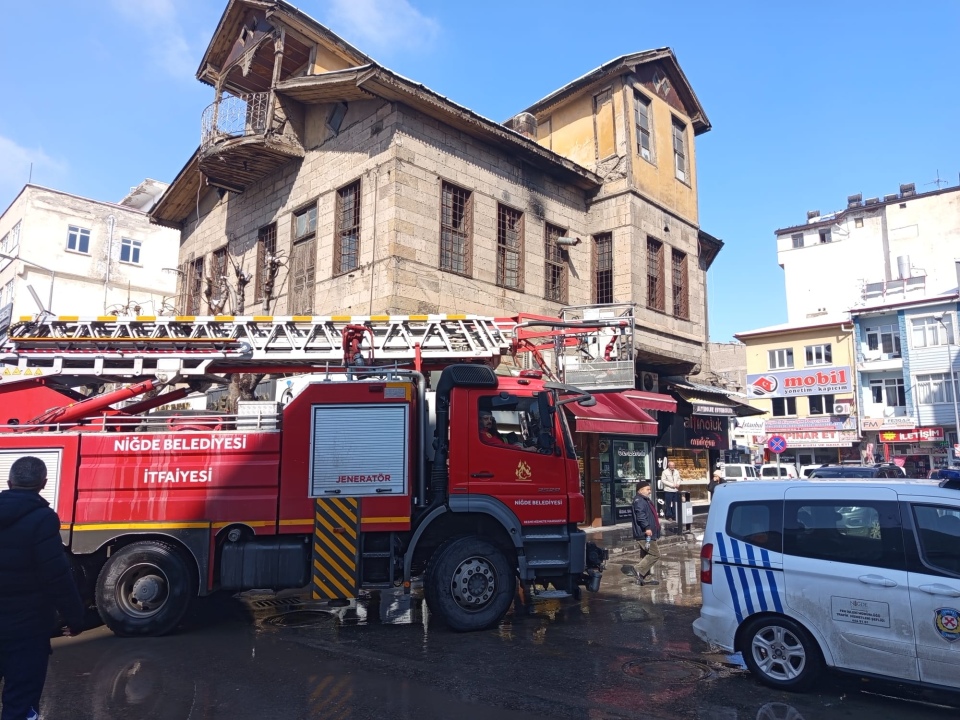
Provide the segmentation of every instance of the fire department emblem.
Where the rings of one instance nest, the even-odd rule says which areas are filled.
[[[527,482],[531,480],[532,476],[532,471],[529,465],[523,461],[519,461],[516,471],[516,480],[522,482]]]
[[[960,611],[952,608],[940,608],[935,611],[935,627],[939,634],[945,639],[951,642],[960,639]]]

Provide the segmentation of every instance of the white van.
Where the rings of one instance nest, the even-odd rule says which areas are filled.
[[[759,478],[757,471],[754,465],[750,464],[739,464],[727,463],[722,466],[724,482],[748,480],[758,480]]]
[[[714,494],[707,521],[701,555],[702,610],[692,627],[699,638],[728,652],[741,652],[748,667],[765,685],[794,691],[810,688],[824,667],[960,691],[960,480],[916,481],[810,479],[748,483],[734,489],[721,484]]]
[[[790,479],[797,478],[797,473],[796,469],[792,464],[786,463],[782,463],[778,465],[775,463],[767,463],[760,466],[759,474],[761,479]]]

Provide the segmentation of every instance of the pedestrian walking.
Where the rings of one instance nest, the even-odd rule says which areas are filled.
[[[11,467],[7,484],[9,489],[0,493],[0,677],[4,682],[0,711],[0,720],[38,720],[40,701],[51,651],[50,638],[56,628],[58,610],[67,627],[67,635],[78,635],[82,630],[84,608],[60,536],[60,519],[40,493],[47,483],[47,468],[41,459],[26,455],[15,461]]]
[[[724,474],[722,470],[718,468],[714,471],[708,487],[709,498],[711,501],[716,488],[718,486],[725,482]]]
[[[674,461],[668,461],[667,468],[662,472],[660,480],[660,487],[664,492],[665,514],[666,518],[670,520],[676,520],[676,507],[679,500],[679,493],[682,480]]]
[[[660,554],[658,544],[661,532],[660,522],[651,495],[650,483],[643,481],[637,484],[637,493],[632,503],[633,517],[633,537],[640,542],[641,561],[637,569],[637,583],[642,586],[649,585],[659,585],[659,581],[651,577],[651,571],[660,559]]]

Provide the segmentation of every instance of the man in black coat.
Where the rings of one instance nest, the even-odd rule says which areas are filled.
[[[637,484],[637,493],[632,503],[633,517],[633,537],[640,542],[641,562],[637,568],[638,584],[642,585],[659,585],[659,581],[650,577],[652,569],[660,559],[660,555],[657,542],[660,538],[661,531],[659,517],[651,497],[651,490],[650,483],[645,481]]]
[[[0,678],[4,679],[0,720],[37,720],[50,652],[50,637],[55,628],[58,610],[68,628],[68,635],[81,633],[85,611],[59,533],[61,520],[40,493],[47,481],[47,468],[41,459],[26,455],[13,463],[7,483],[10,489],[0,493]]]

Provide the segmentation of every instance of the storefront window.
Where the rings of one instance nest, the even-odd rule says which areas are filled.
[[[622,440],[613,440],[612,445],[612,461],[614,465],[614,480],[611,484],[613,488],[617,522],[629,521],[632,517],[632,503],[637,491],[637,482],[651,479],[651,460],[648,443],[644,441]]]
[[[673,461],[680,474],[682,482],[682,490],[691,493],[691,500],[705,499],[710,472],[709,454],[707,450],[679,448],[667,448],[666,455],[666,462]]]

